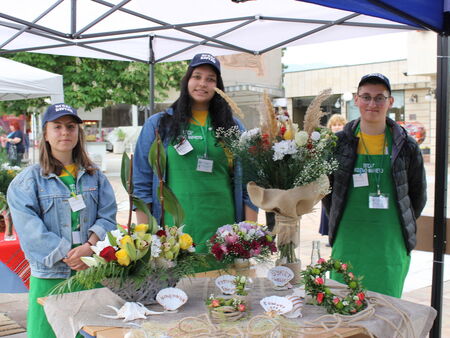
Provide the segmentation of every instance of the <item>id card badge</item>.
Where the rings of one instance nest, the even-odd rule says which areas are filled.
[[[86,208],[82,195],[77,195],[77,196],[69,198],[68,201],[70,205],[72,211],[75,212],[83,209]]]
[[[189,141],[185,138],[182,138],[182,139],[179,143],[174,146],[174,148],[177,152],[180,155],[184,155],[188,153],[193,150],[193,148]]]
[[[372,193],[370,194],[369,195],[369,208],[372,209],[388,209],[389,207],[389,196],[386,194],[380,194]]]
[[[369,186],[368,176],[367,172],[363,172],[365,173],[357,174],[353,174],[353,183],[355,188]]]
[[[72,244],[80,244],[81,242],[81,240],[80,231],[72,231]]]
[[[206,158],[198,158],[197,166],[196,170],[199,171],[208,173],[212,173],[213,169],[213,160],[210,160]]]

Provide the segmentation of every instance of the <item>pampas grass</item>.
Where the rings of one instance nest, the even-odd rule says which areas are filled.
[[[323,91],[317,96],[314,99],[308,107],[305,114],[304,123],[304,130],[310,135],[316,128],[320,126],[320,120],[325,113],[320,108],[323,101],[329,97],[331,93],[331,89],[330,88]]]
[[[241,110],[233,100],[223,91],[216,87],[215,89],[216,93],[217,93],[227,102],[231,109],[233,113],[240,117],[242,120],[244,117],[244,115]]]

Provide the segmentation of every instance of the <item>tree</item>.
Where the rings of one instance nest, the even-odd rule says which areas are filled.
[[[63,75],[65,103],[77,108],[82,107],[87,110],[122,103],[140,105],[149,105],[149,65],[144,63],[87,58],[22,52],[3,56],[48,71]],[[155,67],[155,101],[161,100],[167,97],[170,88],[179,88],[179,84],[188,64],[184,62],[177,62],[158,63]],[[0,102],[0,111],[9,114],[31,113],[37,111],[48,105],[43,98]]]

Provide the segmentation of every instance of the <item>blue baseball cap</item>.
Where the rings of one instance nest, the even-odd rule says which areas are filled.
[[[80,124],[83,122],[82,120],[77,114],[76,110],[72,107],[66,104],[62,103],[60,103],[49,106],[44,114],[42,121],[42,126],[45,126],[46,123],[49,122],[53,121],[63,116],[72,116],[75,120],[76,122]]]
[[[194,56],[189,65],[189,67],[196,67],[204,64],[208,64],[214,67],[218,72],[219,73],[221,72],[220,67],[220,63],[218,59],[212,55],[208,53],[199,53]]]
[[[358,89],[362,86],[367,83],[380,83],[384,84],[387,88],[389,92],[390,95],[391,93],[391,88],[389,79],[387,77],[380,73],[372,73],[370,74],[364,75],[361,79],[358,86]]]

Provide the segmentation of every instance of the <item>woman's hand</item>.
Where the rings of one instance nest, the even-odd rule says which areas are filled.
[[[84,243],[84,244],[74,248],[69,251],[67,255],[67,258],[63,259],[63,262],[67,264],[72,270],[79,271],[87,269],[89,267],[84,263],[82,262],[80,258],[86,256],[91,256],[93,253],[89,243]]]

